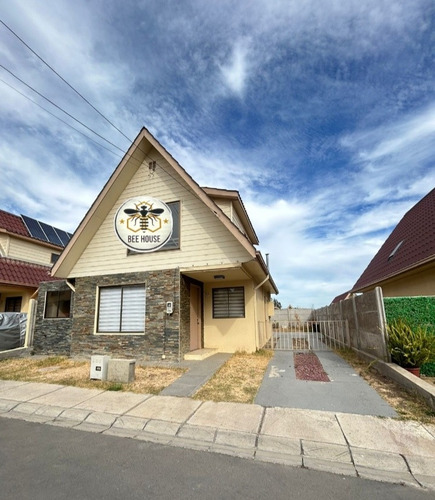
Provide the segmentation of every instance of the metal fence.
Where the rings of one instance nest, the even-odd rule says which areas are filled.
[[[315,351],[337,349],[351,346],[350,345],[348,325],[346,320],[333,320],[329,321],[308,321],[304,322],[294,321],[285,321],[281,322],[275,321],[272,326],[272,335],[269,347],[274,350]]]

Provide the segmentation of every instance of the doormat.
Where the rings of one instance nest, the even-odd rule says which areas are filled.
[[[328,382],[330,381],[328,376],[324,370],[322,365],[320,361],[317,356],[313,353],[294,353],[294,358],[296,377],[299,380],[311,381]]]

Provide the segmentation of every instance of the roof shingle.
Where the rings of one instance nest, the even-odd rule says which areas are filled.
[[[0,209],[0,228],[5,228],[8,232],[24,236],[31,237],[31,236],[26,227],[21,217],[10,213]]]
[[[0,282],[4,284],[13,284],[25,286],[38,287],[41,282],[46,281],[52,281],[57,280],[57,278],[53,278],[50,273],[51,267],[39,265],[8,258],[0,258]]]
[[[435,259],[435,188],[406,213],[357,281],[351,291],[357,291],[380,282],[425,262]]]

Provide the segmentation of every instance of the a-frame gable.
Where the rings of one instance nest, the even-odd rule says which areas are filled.
[[[255,249],[251,243],[212,200],[148,131],[144,128],[137,137],[82,221],[70,242],[53,268],[53,275],[61,277],[70,277],[108,272],[109,260],[111,272],[126,272],[134,270],[139,258],[145,261],[150,268],[161,266],[176,267],[175,259],[181,260],[182,265],[193,264],[192,243],[196,245],[196,253],[211,261],[206,264],[220,263],[248,261],[256,257]],[[168,202],[180,201],[183,218],[181,230],[182,249],[175,258],[172,251],[163,251],[126,258],[127,254],[126,250],[116,238],[113,228],[113,218],[118,206],[130,196],[147,195],[157,197]],[[148,169],[148,163],[155,161],[156,169]],[[189,246],[186,242],[186,238],[198,238],[197,242],[191,241]]]

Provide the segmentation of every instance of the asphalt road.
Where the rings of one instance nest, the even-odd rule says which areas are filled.
[[[11,419],[0,418],[0,499],[67,500],[172,499],[283,499],[328,500],[393,499],[402,500],[433,499],[433,493],[408,487],[303,469],[270,464],[207,452],[187,450],[124,438],[98,434]]]

